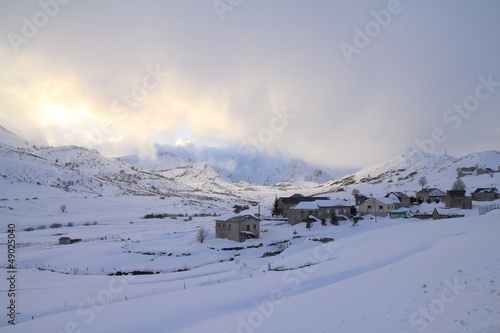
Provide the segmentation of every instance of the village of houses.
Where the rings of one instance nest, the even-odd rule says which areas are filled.
[[[265,217],[260,214],[253,215],[249,214],[237,215],[227,219],[215,219],[215,237],[240,242],[261,237],[261,221],[273,221],[288,224],[292,226],[302,223],[305,228],[310,228],[314,225],[336,225],[351,223],[354,227],[361,220],[377,222],[377,218],[399,219],[404,218],[431,219],[435,220],[452,218],[465,217],[464,211],[473,209],[473,201],[482,202],[487,201],[493,203],[486,205],[481,205],[478,210],[481,215],[489,210],[500,209],[500,194],[496,187],[474,189],[470,196],[466,196],[466,190],[451,190],[445,191],[437,188],[425,187],[413,195],[401,192],[391,192],[382,197],[377,197],[353,191],[353,201],[338,199],[334,200],[327,196],[305,196],[299,193],[288,197],[276,197],[272,211],[272,217]],[[81,242],[81,238],[74,239],[64,236],[59,239],[59,245],[66,245]],[[205,234],[204,238],[208,235],[209,230],[204,229]]]
[[[468,197],[465,190],[449,190],[445,191],[435,188],[426,187],[417,192],[412,196],[402,192],[391,192],[382,197],[373,197],[369,195],[353,192],[355,202],[344,200],[334,200],[326,196],[306,196],[299,194],[295,194],[289,197],[280,197],[276,199],[273,209],[273,215],[293,226],[302,223],[309,228],[315,223],[324,225],[351,222],[354,227],[359,220],[369,219],[377,222],[377,217],[430,219],[443,219],[465,217],[464,210],[469,210],[473,208],[473,201],[494,201],[500,199],[500,194],[496,188],[477,188]],[[215,220],[215,238],[225,238],[238,242],[242,242],[248,239],[260,237],[260,224],[263,217],[259,216],[249,215],[236,216],[226,220]],[[481,206],[484,214],[486,209],[500,209],[500,203],[494,203],[487,206]]]

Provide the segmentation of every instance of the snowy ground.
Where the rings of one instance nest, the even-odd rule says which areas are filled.
[[[2,261],[0,292],[4,312],[9,302],[7,279],[7,225],[16,224],[16,254],[16,326],[11,326],[5,313],[0,325],[3,332],[333,332],[500,332],[500,241],[500,210],[481,216],[476,215],[477,206],[464,218],[436,221],[373,219],[367,218],[358,225],[324,226],[315,224],[310,231],[302,224],[292,226],[276,221],[263,221],[261,238],[240,243],[214,238],[214,216],[194,217],[188,222],[184,218],[142,219],[147,214],[214,214],[229,218],[232,205],[239,200],[237,195],[231,199],[213,195],[210,200],[127,196],[86,198],[55,191],[33,199],[29,190],[18,187],[14,196],[0,202]],[[270,191],[243,195],[254,200],[264,197],[266,211],[276,192]],[[195,242],[199,227],[210,227],[210,235],[203,244]],[[69,245],[57,245],[60,236],[82,238],[82,242]],[[111,273],[145,271],[158,274],[116,276]],[[246,213],[256,213],[258,208],[252,205]],[[49,228],[52,223],[62,223],[62,228]],[[60,212],[61,203],[67,206],[67,213]]]

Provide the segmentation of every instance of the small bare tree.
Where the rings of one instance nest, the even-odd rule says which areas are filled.
[[[422,188],[423,190],[424,188],[428,183],[428,182],[425,176],[424,176],[420,178],[418,182],[420,186],[421,184]]]
[[[65,213],[66,211],[66,205],[64,204],[60,206],[60,209],[62,213]]]
[[[464,190],[466,189],[466,185],[461,178],[457,178],[455,182],[454,182],[452,186],[452,190]]]
[[[203,243],[204,241],[207,237],[209,233],[209,230],[203,227],[202,227],[198,229],[197,240],[198,242]]]

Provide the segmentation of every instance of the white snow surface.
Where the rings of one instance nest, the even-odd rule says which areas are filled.
[[[196,217],[187,222],[180,219],[141,219],[144,213],[172,210],[186,203],[174,198],[160,199],[128,196],[112,198],[66,198],[68,213],[56,212],[60,199],[42,198],[26,201],[6,200],[11,215],[2,214],[4,222],[17,224],[17,301],[19,313],[15,327],[4,320],[0,323],[3,332],[62,332],[66,330],[88,332],[350,332],[499,332],[498,316],[500,309],[500,241],[500,211],[449,220],[431,221],[378,219],[377,223],[368,218],[353,227],[349,224],[323,226],[316,222],[310,231],[302,224],[292,226],[274,221],[262,221],[261,238],[238,243],[214,237],[214,217]],[[26,231],[21,228],[71,220],[74,227]],[[195,241],[198,227],[210,228],[209,238],[202,244]],[[58,245],[56,240],[63,235],[84,240],[70,245]],[[115,272],[150,271],[159,274],[147,275],[108,276]],[[7,286],[2,278],[1,299],[7,300]],[[278,255],[264,257],[264,253],[283,249]],[[82,222],[95,219],[99,224],[86,226]],[[1,246],[5,247],[6,234],[2,232]],[[3,264],[2,275],[8,275]]]
[[[355,188],[366,194],[382,196],[391,191],[413,192],[420,189],[418,178],[426,175],[430,185],[447,191],[455,179],[457,168],[476,168],[462,177],[471,192],[477,187],[499,186],[499,152],[486,152],[455,158],[412,151],[346,178],[321,185],[305,182],[281,183],[270,186],[257,186],[244,182],[230,182],[206,164],[169,156],[165,165],[146,165],[133,167],[125,162],[103,157],[97,151],[80,147],[37,147],[0,128],[0,302],[3,312],[0,327],[2,332],[382,332],[445,332],[500,333],[500,241],[500,208],[479,216],[480,209],[500,202],[474,202],[471,210],[445,210],[443,203],[425,203],[410,209],[425,212],[439,211],[462,214],[466,217],[442,220],[395,219],[366,217],[355,226],[349,222],[336,226],[314,222],[310,231],[303,222],[291,227],[280,219],[268,218],[275,197],[295,194],[330,196],[332,200],[352,200],[351,190]],[[232,218],[234,205],[250,206],[239,214],[263,214],[260,238],[239,243],[215,237],[214,220]],[[15,225],[16,253],[16,326],[9,324],[6,309],[9,299],[7,247],[9,225]],[[203,244],[197,241],[198,231],[203,226],[210,232]],[[60,236],[82,240],[71,245],[58,245]],[[479,174],[477,168],[490,168],[492,172]],[[131,275],[132,272],[154,273],[146,275]]]
[[[33,148],[33,144],[26,140],[20,137],[19,136],[0,125],[0,143],[14,147],[28,150],[32,150]]]
[[[163,145],[157,145],[158,155],[161,158],[165,153],[183,157],[189,160],[197,162],[204,162],[225,176],[233,181],[242,181],[259,185],[270,185],[284,182],[291,183],[311,182],[316,183],[323,183],[332,179],[328,172],[334,171],[317,166],[311,165],[300,159],[287,157],[278,152],[272,153],[261,150],[248,149],[248,147],[235,146],[213,147],[196,147],[194,146],[186,147]]]

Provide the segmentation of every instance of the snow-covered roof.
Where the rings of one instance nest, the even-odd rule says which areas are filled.
[[[478,193],[496,193],[498,192],[497,188],[477,188],[473,193],[477,194]]]
[[[384,204],[391,205],[389,204],[401,203],[399,199],[396,197],[394,196],[392,196],[388,198],[383,197],[379,197],[371,198],[364,202],[368,202],[371,200],[375,200]]]
[[[299,203],[295,206],[290,209],[305,210],[319,209],[318,203],[316,203],[321,200],[318,200],[318,201],[314,201],[312,202],[308,201],[304,201]]]
[[[351,203],[347,201],[341,200],[315,200],[317,201],[309,202],[301,202],[295,206],[290,209],[303,210],[310,210],[329,207],[350,207]]]
[[[435,196],[443,196],[446,194],[443,191],[437,188],[426,188],[421,190],[415,193],[418,195],[420,193],[424,193],[433,194]]]
[[[462,215],[461,212],[461,210],[457,208],[448,208],[450,209],[444,208],[435,208],[434,210],[438,212],[441,215],[447,216]]]
[[[405,193],[401,192],[391,192],[386,196],[390,196],[393,195],[399,198],[405,199],[409,199],[409,195],[408,197]]]
[[[345,207],[349,207],[353,205],[349,202],[344,200],[318,200],[316,202],[319,207],[340,207],[338,206]]]
[[[222,220],[218,220],[216,221],[227,222],[234,222],[238,223],[249,220],[259,220],[258,218],[252,215],[246,214],[248,215],[245,215],[235,216],[224,221]]]

